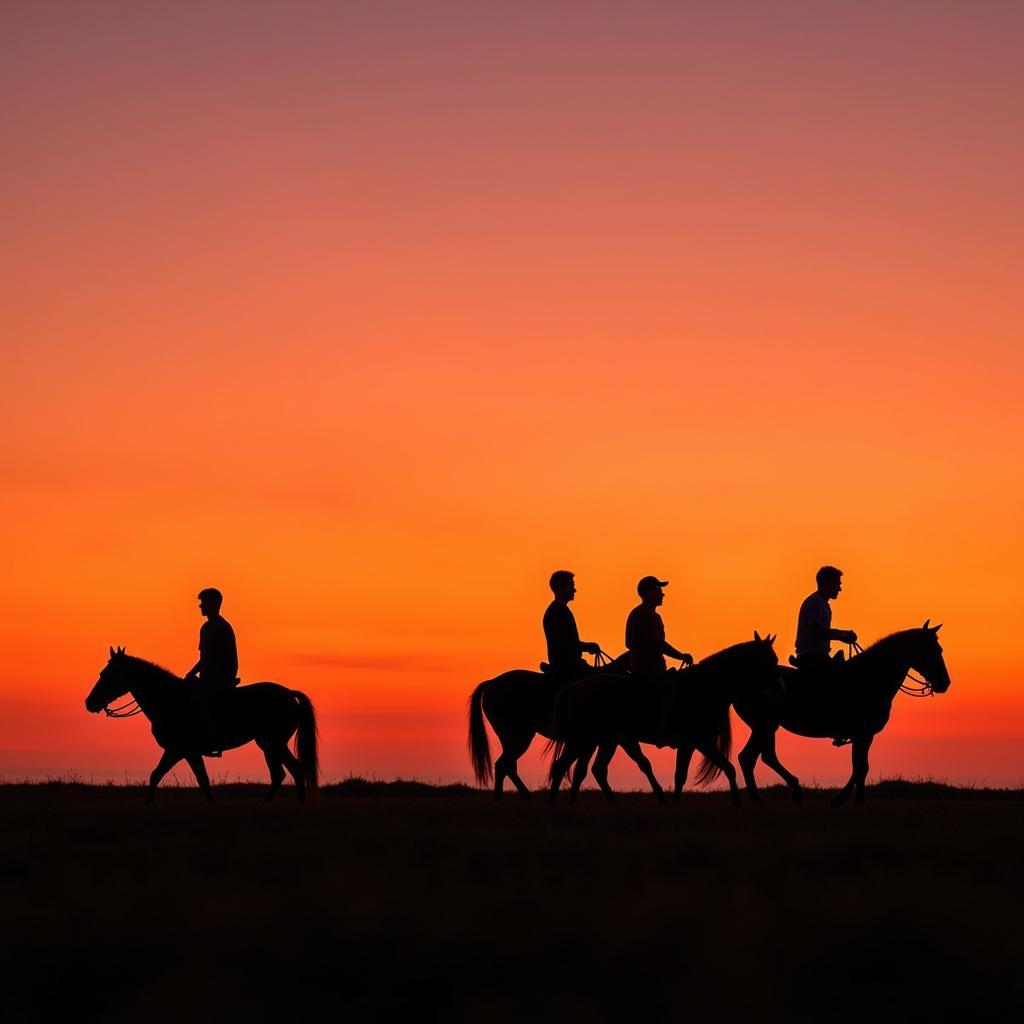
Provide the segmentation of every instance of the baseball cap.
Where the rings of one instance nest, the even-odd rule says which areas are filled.
[[[660,581],[657,577],[648,575],[642,578],[637,585],[637,592],[641,595],[647,590],[657,587],[663,587],[668,585],[668,581]]]

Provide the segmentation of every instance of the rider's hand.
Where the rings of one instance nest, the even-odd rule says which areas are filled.
[[[587,642],[582,644],[583,651],[592,655],[596,655],[600,653],[601,649],[598,643],[594,642]]]
[[[681,662],[685,665],[689,667],[693,665],[694,660],[691,654],[683,652],[681,659]]]
[[[852,630],[846,630],[846,636],[845,641],[849,644],[855,644],[857,641],[857,634]]]

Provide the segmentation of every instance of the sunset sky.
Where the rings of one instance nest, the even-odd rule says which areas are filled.
[[[541,661],[550,571],[575,571],[580,632],[617,654],[639,576],[670,580],[663,612],[670,642],[701,657],[758,631],[779,633],[780,660],[791,654],[798,607],[825,561],[846,571],[833,621],[869,642],[897,629],[939,621],[953,686],[942,698],[897,700],[891,724],[872,750],[872,773],[1003,785],[1024,783],[1024,651],[1020,627],[1024,497],[1023,5],[1013,3],[663,2],[33,2],[0,8],[2,446],[4,585],[0,594],[0,778],[142,778],[159,757],[144,721],[91,717],[82,704],[113,643],[183,674],[196,660],[199,588],[219,586],[238,639],[243,681],[273,679],[310,693],[320,714],[324,774],[468,780],[464,700],[479,680]],[[849,774],[849,753],[782,734],[779,755],[807,782],[833,783]],[[212,763],[214,777],[264,777],[263,759],[253,746]],[[643,778],[619,755],[613,780],[639,788]],[[543,767],[535,748],[524,775],[538,782]]]

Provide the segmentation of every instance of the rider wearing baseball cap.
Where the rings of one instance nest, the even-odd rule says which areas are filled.
[[[665,601],[663,588],[669,584],[653,576],[644,576],[636,587],[642,602],[629,613],[626,625],[626,645],[630,654],[630,671],[644,682],[654,687],[659,693],[659,746],[664,746],[669,741],[665,733],[672,691],[667,672],[666,655],[680,660],[687,665],[693,665],[692,655],[678,650],[666,641],[664,623],[657,609]]]
[[[668,585],[668,581],[662,581],[654,576],[644,576],[636,587],[642,602],[629,613],[626,625],[626,644],[631,656],[631,672],[661,672],[667,669],[665,655],[681,660],[686,664],[693,664],[692,656],[675,648],[666,642],[664,622],[656,610],[664,601],[664,587]]]

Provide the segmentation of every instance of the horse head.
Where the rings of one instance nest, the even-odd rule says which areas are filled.
[[[113,701],[125,695],[132,685],[128,671],[128,657],[123,646],[118,648],[110,647],[110,659],[101,671],[97,680],[85,701],[86,710],[92,713],[98,713],[103,710]]]
[[[938,633],[942,625],[930,626],[930,620],[926,620],[921,630],[914,630],[918,635],[914,651],[911,667],[921,675],[935,693],[945,693],[949,688],[951,683],[948,671],[944,661],[942,649],[938,639]]]
[[[778,657],[773,646],[778,634],[773,635],[769,634],[762,638],[756,629],[753,634],[755,647],[755,656],[758,660],[758,666],[770,669],[776,668],[778,664]]]

